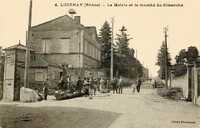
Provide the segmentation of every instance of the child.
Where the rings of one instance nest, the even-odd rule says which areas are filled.
[[[136,87],[134,83],[132,86],[133,89],[132,94],[135,93],[135,92]]]

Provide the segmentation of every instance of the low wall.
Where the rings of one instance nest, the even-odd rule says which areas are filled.
[[[182,76],[172,78],[171,85],[173,87],[181,87],[182,88],[184,97],[187,98],[188,96],[188,79],[187,74]]]
[[[200,68],[198,68],[194,67],[193,69],[194,83],[193,81],[194,85],[194,99],[193,103],[199,105],[200,107]]]
[[[199,105],[200,107],[200,97],[198,97],[197,100],[197,105]]]

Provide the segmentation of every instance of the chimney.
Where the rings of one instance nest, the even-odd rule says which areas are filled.
[[[74,16],[74,19],[77,24],[80,24],[80,16]]]

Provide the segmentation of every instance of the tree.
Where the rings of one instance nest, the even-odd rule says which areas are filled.
[[[175,58],[177,64],[186,64],[187,62],[186,57],[187,59],[187,51],[184,49],[183,49],[179,52],[179,56],[178,54]]]
[[[132,39],[127,37],[130,35],[126,34],[127,29],[123,26],[122,27],[120,30],[120,34],[117,34],[116,42],[116,46],[114,43],[113,45],[114,53],[113,57],[114,57],[113,61],[114,61],[113,65],[114,77],[117,74],[121,75],[125,77],[134,78],[138,76],[142,76],[142,66],[140,62],[135,58],[134,57],[134,49],[130,49],[129,46],[129,40]],[[99,36],[99,40],[101,43],[102,48],[101,51],[101,57],[102,55],[101,62],[101,67],[107,70],[107,75],[108,77],[110,73],[110,69],[111,51],[111,28],[108,22],[106,20],[105,22],[100,30]]]
[[[186,49],[182,49],[179,53],[180,54],[176,55],[175,60],[176,60],[176,64],[173,65],[174,69],[175,69],[174,74],[176,76],[181,76],[187,73],[187,64],[196,63],[199,53],[197,48],[195,46],[192,46],[188,47],[187,52]]]
[[[156,65],[160,66],[159,73],[159,77],[162,79],[166,78],[165,77],[165,64],[166,66],[165,61],[165,54],[166,52],[165,43],[163,42],[157,56],[157,60]],[[167,49],[167,61],[168,75],[169,77],[169,67],[171,67],[171,60],[170,53],[168,51],[168,47]]]
[[[122,27],[119,31],[120,31],[120,34],[117,34],[117,36],[116,41],[117,39],[116,43],[118,48],[118,52],[121,54],[123,54],[128,57],[130,54],[130,50],[128,46],[129,46],[129,40],[133,39],[132,38],[128,38],[128,36],[130,35],[126,34],[127,29],[123,26]]]
[[[100,30],[99,34],[99,38],[98,38],[101,43],[101,66],[102,68],[106,68],[106,69],[110,68],[110,64],[111,50],[111,29],[110,24],[106,21],[105,21],[101,29]]]
[[[114,66],[115,70],[119,72],[119,74],[124,76],[127,77],[132,78],[136,78],[138,76],[142,76],[142,64],[135,58],[134,57],[134,53],[135,53],[134,49],[129,48],[129,41],[133,38],[129,38],[129,36],[126,32],[127,30],[123,25],[122,28],[118,31],[120,31],[120,34],[116,34],[117,36],[116,41],[116,45],[118,49],[114,56]]]
[[[196,62],[197,59],[199,54],[198,49],[194,46],[190,46],[189,48],[188,46],[187,55],[187,63],[189,63]]]

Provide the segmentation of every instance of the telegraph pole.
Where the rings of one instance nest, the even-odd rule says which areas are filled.
[[[110,71],[110,79],[112,82],[113,78],[113,49],[114,35],[114,18],[113,16],[111,20],[112,24],[112,34],[111,47],[111,58]]]
[[[24,79],[24,87],[27,87],[29,82],[28,80],[29,76],[29,69],[30,55],[30,40],[31,32],[30,34],[31,25],[32,11],[32,0],[30,0],[29,13],[28,27],[28,31],[26,35],[26,53],[25,64]]]
[[[136,77],[138,77],[137,64],[138,64],[137,55],[137,49],[135,50],[136,52],[135,51],[136,55],[136,66],[135,64],[136,68],[135,66],[136,72]]]
[[[167,33],[168,29],[168,25],[167,27],[162,28],[164,29],[165,45],[165,80],[166,90],[168,87],[168,57],[167,52],[168,54],[167,50],[168,52],[167,47],[167,40],[168,34]]]

